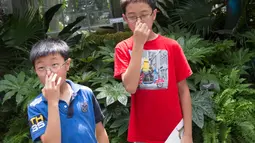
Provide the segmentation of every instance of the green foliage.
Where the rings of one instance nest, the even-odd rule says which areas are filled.
[[[4,91],[7,94],[5,94],[2,102],[3,104],[8,100],[10,100],[14,95],[15,97],[17,106],[18,106],[24,101],[30,100],[34,98],[38,93],[38,91],[40,83],[38,79],[34,76],[26,76],[24,72],[21,72],[16,76],[9,74],[4,75],[4,79],[0,81],[0,92]],[[26,107],[22,108],[25,109],[25,108]],[[31,90],[28,90],[29,89]]]
[[[30,138],[29,128],[27,120],[24,120],[24,119],[27,115],[23,113],[21,114],[17,114],[17,115],[12,117],[12,119],[8,122],[7,126],[10,130],[5,134],[5,139],[4,137],[3,143],[32,143],[32,140]]]
[[[92,88],[101,104],[104,105],[103,110],[105,116],[104,123],[112,142],[125,142],[125,138],[128,126],[129,116],[129,102],[130,94],[126,92],[122,84],[114,79],[113,76],[114,48],[116,44],[116,41],[103,39],[102,43],[104,44],[100,45],[92,40],[88,37],[84,37],[80,44],[73,48],[71,56],[75,58],[73,62],[75,64],[72,68],[69,74],[69,78],[74,81],[88,86]],[[116,33],[115,36],[121,34],[121,33]],[[125,33],[122,33],[123,34],[125,37]]]
[[[187,59],[190,63],[197,64],[197,63],[202,64],[203,60],[206,56],[207,55],[209,55],[213,53],[214,47],[210,46],[209,44],[205,44],[199,36],[195,35],[196,36],[186,37],[180,37],[175,40],[180,44],[180,45],[183,49],[184,52]],[[174,40],[175,38],[172,36],[172,37]]]
[[[216,116],[216,121],[208,121],[207,125],[203,129],[204,143],[224,142],[229,142],[230,140],[234,141],[249,142],[254,142],[254,114],[255,108],[254,96],[255,90],[249,88],[249,84],[244,83],[245,79],[240,78],[240,70],[232,69],[230,73],[225,75],[218,73],[220,81],[219,82],[221,87],[222,87],[221,91],[214,95],[214,100],[216,107],[215,106]],[[252,134],[246,134],[247,132]]]
[[[36,76],[33,72],[29,72],[25,73],[21,71],[21,72],[14,75],[8,74],[4,76],[4,79],[0,80],[0,92],[3,92],[3,100],[1,101],[3,104],[3,108],[5,109],[0,110],[0,114],[7,113],[12,113],[8,115],[12,117],[11,119],[9,116],[9,121],[8,122],[6,127],[8,130],[5,134],[4,139],[4,143],[10,142],[15,143],[31,142],[30,138],[29,129],[28,123],[26,119],[27,119],[26,108],[29,102],[33,100],[38,94],[40,92],[41,86],[39,81]],[[8,117],[4,117],[1,119],[7,119]],[[13,102],[13,97],[15,97],[14,100],[14,105]]]
[[[125,32],[120,32],[108,34],[101,35],[95,34],[91,34],[87,37],[87,41],[92,41],[98,45],[103,45],[105,40],[107,41],[111,40],[116,42],[117,43],[125,39],[129,38],[129,37],[133,34],[129,31]]]
[[[24,14],[15,13],[9,15],[3,25],[0,25],[0,76],[4,75],[0,81],[0,92],[2,93],[0,97],[1,105],[0,111],[1,123],[9,122],[7,126],[0,126],[1,130],[0,139],[4,142],[21,143],[26,142],[31,142],[26,116],[27,116],[26,110],[27,104],[39,94],[40,90],[40,83],[33,72],[27,70],[31,68],[31,64],[28,64],[29,52],[32,45],[41,39],[48,37],[46,33],[48,30],[50,21],[57,11],[61,8],[62,4],[57,4],[48,10],[42,17],[38,9],[30,8],[25,10]],[[75,46],[83,35],[76,32],[81,28],[75,26],[85,18],[83,17],[78,17],[74,22],[67,25],[57,36],[67,42],[70,47]],[[24,71],[26,72],[19,72]]]
[[[192,101],[192,119],[195,124],[201,128],[203,128],[204,124],[204,115],[205,115],[213,119],[216,119],[216,115],[215,115],[213,107],[214,105],[212,98],[213,93],[208,91],[196,91],[198,92],[193,92],[191,93]]]
[[[130,95],[125,89],[122,84],[123,83],[114,83],[112,84],[104,84],[104,86],[102,87],[97,88],[95,91],[100,92],[97,96],[97,100],[98,99],[106,98],[106,106],[108,106],[116,101],[118,101],[125,106],[127,105],[128,100],[128,96]]]
[[[57,4],[51,8],[41,17],[38,7],[37,9],[33,8],[29,8],[25,10],[24,14],[15,13],[8,16],[8,18],[4,24],[0,26],[0,61],[2,61],[0,65],[0,75],[4,73],[8,72],[9,69],[20,68],[27,68],[29,61],[28,63],[29,52],[33,44],[34,44],[41,39],[48,37],[46,32],[48,31],[50,20],[51,22],[52,18],[62,6],[62,4]],[[71,47],[75,45],[81,38],[82,34],[73,34],[81,27],[75,27],[79,22],[85,18],[81,16],[77,18],[74,22],[67,25],[58,35],[58,37],[67,42]]]
[[[222,17],[220,8],[212,11],[212,8],[215,3],[221,4],[222,2],[193,0],[182,3],[178,1],[160,0],[157,5],[163,15],[173,18],[177,25],[170,24],[165,27],[158,26],[163,34],[170,38],[175,39],[181,46],[194,73],[187,81],[190,88],[192,101],[192,115],[194,134],[200,134],[193,137],[195,141],[209,143],[251,143],[255,142],[255,113],[255,90],[251,88],[254,84],[254,80],[250,80],[254,71],[254,53],[252,49],[254,42],[254,30],[241,34],[239,38],[233,36],[231,40],[221,36],[207,40],[197,35],[208,35],[214,28],[217,18]],[[17,66],[11,64],[18,63],[25,63],[28,52],[31,45],[40,39],[47,37],[48,25],[52,18],[59,9],[61,5],[57,5],[48,10],[42,18],[37,10],[30,10],[21,16],[10,16],[9,21],[5,24],[0,26],[0,70],[7,72],[0,81],[1,102],[0,115],[0,127],[1,131],[0,138],[4,142],[31,142],[29,135],[26,117],[26,106],[40,91],[40,85],[34,73],[23,70],[30,66],[23,64],[25,68],[19,67],[11,73],[5,66],[10,64],[13,68]],[[78,17],[75,21],[66,26],[57,36],[67,42],[71,47],[71,56],[73,60],[68,76],[68,78],[78,83],[91,87],[102,107],[105,118],[103,122],[112,143],[126,142],[128,124],[129,120],[130,97],[121,83],[113,78],[114,56],[114,48],[117,43],[131,36],[132,32],[123,32],[101,35],[94,33],[90,34],[86,34],[82,32],[76,32],[81,28],[75,26],[85,17]],[[169,6],[169,2],[174,8],[172,12],[179,12],[170,14],[169,11],[164,9]],[[25,28],[19,27],[18,21]],[[17,31],[19,35],[14,35]],[[20,35],[19,31],[24,32]]]
[[[173,13],[173,17],[176,18],[181,17],[173,24],[179,25],[182,27],[187,27],[192,31],[196,33],[199,32],[203,33],[203,35],[205,35],[209,33],[214,22],[215,17],[211,13],[211,9],[213,8],[213,4],[208,2],[209,1],[201,0],[189,0],[185,1],[182,1],[176,9],[176,13]]]

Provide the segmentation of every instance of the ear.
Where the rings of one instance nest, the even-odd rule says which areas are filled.
[[[68,58],[66,62],[66,70],[69,71],[71,64],[71,58]]]
[[[157,19],[156,18],[156,14],[157,16],[158,11],[159,10],[155,9],[153,11],[153,20]]]
[[[127,22],[127,18],[126,18],[125,14],[122,14],[122,16],[125,22]]]

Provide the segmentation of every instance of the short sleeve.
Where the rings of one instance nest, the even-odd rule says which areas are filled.
[[[93,95],[92,99],[94,112],[95,118],[95,120],[96,124],[103,121],[104,117],[102,113],[101,109],[98,102],[95,97],[93,93],[92,95]]]
[[[129,48],[122,46],[124,45],[123,43],[119,43],[115,48],[114,59],[114,77],[117,79],[121,79],[121,74],[123,74],[126,70],[128,66],[130,59],[130,55],[128,49]]]
[[[38,111],[39,110],[34,107],[30,106],[28,106],[28,120],[30,128],[30,132],[32,139],[34,142],[40,140],[40,136],[44,134],[46,129],[47,122],[44,116]]]
[[[183,50],[180,45],[176,42],[176,44],[174,48],[174,59],[175,69],[176,79],[177,83],[183,80],[188,78],[188,77],[192,75],[192,71],[188,62],[183,51]]]

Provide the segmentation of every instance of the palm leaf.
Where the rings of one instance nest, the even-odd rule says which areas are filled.
[[[173,19],[179,19],[177,20],[172,24],[175,25],[179,25],[182,27],[188,27],[191,31],[196,32],[201,32],[202,30],[202,33],[207,34],[210,32],[212,25],[214,22],[214,18],[215,17],[211,16],[213,4],[209,3],[204,0],[185,0],[180,3],[180,5],[175,10],[175,11],[172,15]]]

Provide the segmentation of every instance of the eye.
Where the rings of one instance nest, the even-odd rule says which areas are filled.
[[[46,68],[43,67],[38,67],[37,70],[42,71]]]
[[[58,63],[54,63],[53,65],[52,63],[52,67],[58,67],[60,65]]]
[[[128,17],[128,19],[136,19],[136,16],[130,16],[132,17]]]
[[[140,17],[146,17],[150,16],[150,14],[144,14]]]

